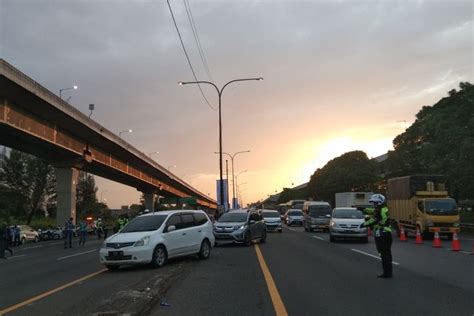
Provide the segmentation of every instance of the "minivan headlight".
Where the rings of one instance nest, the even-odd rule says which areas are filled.
[[[142,238],[136,242],[135,241],[134,247],[137,247],[144,246],[148,245],[150,240],[150,236],[146,236]]]
[[[453,227],[460,227],[460,223],[458,222],[454,223],[453,222]]]
[[[242,230],[245,229],[245,225],[241,225],[243,226],[234,226],[234,231],[238,230]]]
[[[337,227],[337,226],[336,222],[332,221],[330,223],[331,228],[332,227]]]

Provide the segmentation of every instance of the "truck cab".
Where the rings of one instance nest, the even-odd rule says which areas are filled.
[[[417,202],[417,217],[416,222],[419,227],[421,232],[435,232],[436,230],[441,234],[448,234],[455,231],[459,234],[459,221],[460,221],[455,200],[449,197],[441,198],[426,198],[420,197]]]

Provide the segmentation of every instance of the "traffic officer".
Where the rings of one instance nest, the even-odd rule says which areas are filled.
[[[381,257],[383,273],[377,276],[380,278],[392,278],[393,275],[392,270],[392,256],[391,251],[392,239],[389,215],[389,211],[385,203],[385,197],[380,194],[373,194],[369,200],[369,201],[374,207],[374,211],[372,216],[368,220],[361,224],[361,227],[372,227],[374,232],[376,247]]]

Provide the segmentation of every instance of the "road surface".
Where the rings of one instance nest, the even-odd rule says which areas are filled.
[[[266,243],[248,247],[229,245],[214,248],[210,259],[203,261],[190,257],[171,261],[165,268],[155,270],[146,266],[125,268],[115,272],[106,271],[98,262],[98,250],[103,241],[89,240],[85,247],[63,249],[61,242],[47,242],[27,245],[16,249],[15,256],[0,262],[2,285],[0,289],[0,312],[10,315],[120,315],[125,314],[148,315],[297,315],[474,315],[474,255],[470,254],[474,240],[468,237],[461,240],[462,252],[449,252],[449,241],[443,241],[443,249],[434,249],[428,241],[421,245],[415,245],[413,238],[405,243],[395,241],[393,246],[394,278],[389,280],[376,278],[382,269],[372,240],[367,244],[352,242],[330,243],[327,233],[309,233],[298,227],[285,228],[282,234],[270,233]]]

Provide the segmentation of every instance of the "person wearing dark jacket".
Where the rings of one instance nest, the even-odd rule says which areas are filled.
[[[380,278],[393,278],[392,265],[392,256],[391,251],[392,239],[389,215],[389,211],[385,203],[385,197],[380,194],[374,194],[368,201],[374,205],[373,215],[368,220],[361,224],[361,227],[371,227],[374,232],[376,247],[380,255],[382,264],[383,273],[377,276]]]
[[[13,256],[13,252],[11,248],[9,248],[10,238],[10,230],[9,226],[5,223],[3,223],[0,227],[0,259],[6,259],[5,255],[5,251],[9,251],[10,252],[10,256]]]
[[[65,237],[64,246],[65,250],[69,245],[69,248],[72,248],[72,238],[74,231],[75,226],[73,222],[73,218],[71,216],[65,223],[64,232],[65,230]]]

